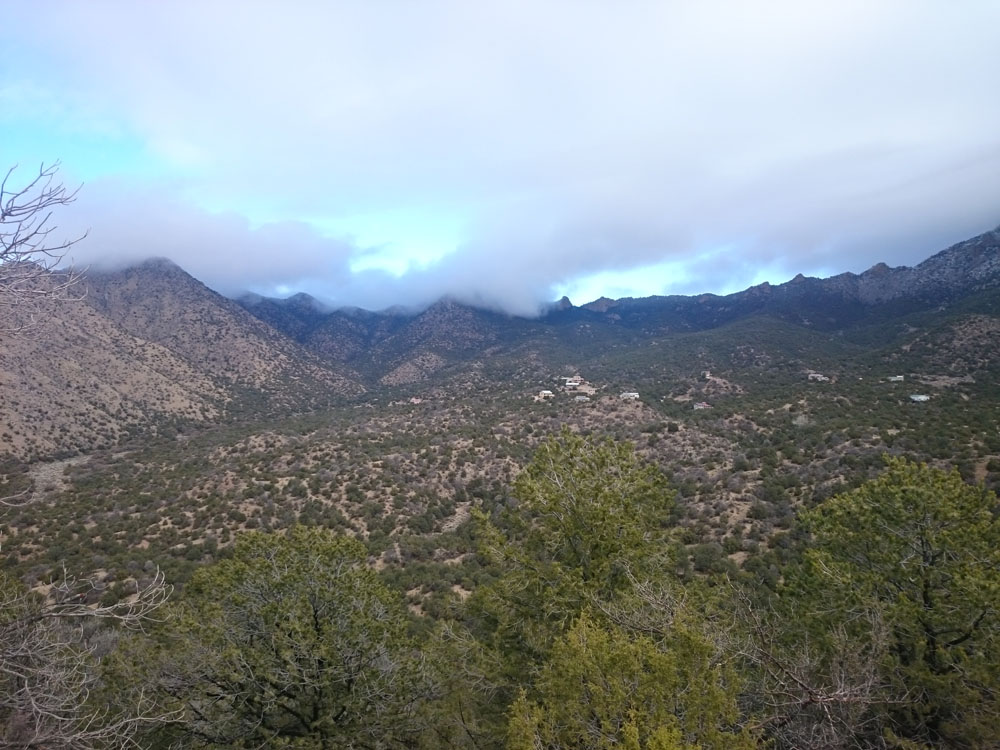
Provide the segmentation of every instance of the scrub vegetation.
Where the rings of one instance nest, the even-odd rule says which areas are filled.
[[[519,321],[505,339],[502,317],[446,303],[412,326],[396,319],[377,352],[348,374],[161,262],[104,283],[84,333],[62,325],[70,343],[18,325],[2,365],[32,384],[33,400],[9,395],[0,475],[0,748],[398,748],[706,750],[753,748],[839,750],[986,750],[1000,745],[1000,505],[999,295],[986,286],[942,306],[865,319],[855,310],[830,311],[854,322],[825,331],[763,312],[698,330],[645,330],[643,301],[622,308],[629,330],[570,311],[559,336],[543,323]],[[95,358],[113,358],[115,373],[158,373],[146,380],[108,375],[105,386],[123,397],[121,411],[94,412],[92,380],[77,380]],[[15,348],[27,338],[68,363],[61,376],[32,381]],[[58,285],[32,299],[27,315],[82,304]],[[120,296],[154,280],[160,296],[138,306]],[[191,324],[183,336],[168,324],[178,308]],[[721,297],[697,308],[716,316],[729,315]],[[72,358],[86,343],[91,360]]]

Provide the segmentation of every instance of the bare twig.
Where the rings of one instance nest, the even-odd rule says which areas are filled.
[[[781,640],[777,619],[766,606],[754,602],[746,592],[734,586],[735,621],[730,633],[733,640],[731,648],[757,676],[752,687],[754,709],[761,717],[755,728],[766,731],[780,747],[805,747],[831,750],[853,746],[861,736],[869,736],[878,745],[881,733],[876,728],[879,712],[874,708],[905,704],[906,697],[893,697],[891,688],[880,677],[879,664],[888,638],[885,626],[877,610],[868,610],[858,615],[864,617],[867,636],[862,644],[841,629],[825,633],[833,648],[821,649],[811,643],[807,633],[800,633],[793,648]]]
[[[10,167],[0,183],[0,306],[19,306],[26,308],[17,323],[0,321],[0,332],[17,333],[31,327],[36,321],[35,303],[46,299],[79,300],[75,287],[81,278],[81,272],[71,266],[60,268],[71,247],[84,238],[86,234],[72,239],[52,240],[52,235],[57,227],[51,223],[53,209],[73,203],[80,189],[70,190],[56,179],[60,163],[42,164],[33,178],[19,187],[10,187],[17,167]]]
[[[140,690],[129,712],[113,715],[109,707],[95,705],[90,697],[99,680],[92,650],[84,634],[83,621],[97,619],[113,622],[125,628],[140,629],[155,618],[171,592],[159,570],[146,584],[136,583],[136,592],[119,603],[87,605],[86,594],[98,587],[93,579],[76,579],[64,575],[45,599],[14,584],[11,580],[0,581],[0,748],[136,748],[135,735],[150,724],[169,721],[171,717],[156,709],[155,703]]]

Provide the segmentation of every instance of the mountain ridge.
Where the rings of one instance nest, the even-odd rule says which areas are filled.
[[[978,281],[996,279],[1000,274],[1000,226],[956,243],[930,256],[914,266],[890,266],[880,260],[860,273],[844,272],[825,278],[813,277],[798,273],[787,282],[779,283],[765,281],[742,290],[724,295],[707,292],[689,295],[653,295],[642,297],[600,298],[575,306],[567,296],[547,304],[536,317],[500,312],[505,315],[532,320],[569,309],[585,309],[602,313],[621,304],[640,300],[733,299],[756,292],[785,289],[793,285],[819,285],[845,292],[852,292],[863,302],[872,303],[901,296],[900,285],[926,287],[933,283],[948,282],[953,290],[963,288],[967,279]],[[426,307],[407,310],[396,307],[379,310],[355,307],[336,307],[301,291],[286,298],[274,298],[247,292],[232,298],[246,308],[266,302],[312,308],[321,315],[351,310],[370,315],[416,316],[430,307],[443,303],[450,303],[486,311],[493,311],[491,307],[462,302],[452,295],[444,295]],[[966,255],[966,261],[956,275],[955,260]],[[884,289],[887,279],[893,280],[892,288]],[[968,263],[968,256],[973,256],[974,263]]]
[[[326,311],[276,299],[236,300],[253,314],[310,349],[372,377],[404,363],[408,356],[435,360],[438,370],[479,346],[512,346],[545,330],[565,331],[573,327],[579,336],[614,338],[623,329],[646,338],[715,328],[751,316],[764,315],[819,331],[831,331],[888,320],[938,306],[984,289],[1000,287],[1000,227],[946,248],[913,267],[890,267],[881,261],[860,274],[847,272],[823,279],[798,275],[781,285],[765,282],[728,295],[673,295],[611,299],[604,297],[577,307],[565,297],[534,319],[508,315],[443,298],[420,312],[400,313]]]
[[[326,310],[307,294],[280,301],[254,295],[235,301],[221,296],[168,260],[156,259],[114,272],[89,273],[81,299],[49,303],[35,329],[4,339],[0,359],[0,454],[31,459],[109,447],[136,436],[242,419],[311,412],[333,403],[375,403],[396,393],[469,392],[519,382],[544,382],[555,373],[575,374],[582,367],[603,371],[622,386],[655,372],[679,371],[670,358],[688,358],[703,370],[721,362],[789,362],[796,368],[806,349],[814,353],[841,340],[866,347],[896,345],[914,322],[940,320],[948,309],[969,318],[956,329],[962,335],[911,340],[920,352],[940,348],[949,337],[957,341],[956,360],[992,367],[1000,347],[994,346],[1000,302],[1000,230],[994,230],[944,249],[912,268],[877,263],[864,272],[817,279],[798,275],[784,284],[760,284],[734,294],[601,299],[577,307],[564,298],[537,318],[516,317],[445,298],[420,311]],[[18,308],[9,322],[18,328]]]

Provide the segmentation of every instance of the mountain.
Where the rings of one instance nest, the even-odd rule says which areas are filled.
[[[383,394],[441,388],[452,398],[546,382],[555,374],[573,374],[583,368],[626,390],[721,368],[783,368],[786,374],[875,352],[890,364],[934,362],[950,371],[990,368],[999,364],[1000,229],[948,248],[912,268],[891,268],[881,263],[860,274],[845,273],[824,280],[799,276],[781,285],[762,284],[734,294],[606,299],[576,307],[565,298],[536,319],[519,318],[443,299],[421,311],[328,310],[306,294],[280,301],[251,295],[234,302],[216,293],[167,260],[154,260],[126,270],[89,274],[76,301],[46,302],[33,326],[17,335],[4,334],[0,354],[0,455],[31,459],[113,446],[134,436],[168,433],[186,426],[309,412],[365,395],[372,404]],[[13,306],[0,329],[10,331],[28,322],[25,311]]]
[[[534,322],[466,305],[445,297],[417,314],[396,310],[380,313],[353,308],[324,312],[314,305],[304,306],[300,297],[281,300],[244,296],[237,301],[251,313],[312,351],[338,364],[347,365],[364,374],[372,385],[400,385],[423,380],[450,364],[476,358],[500,343],[517,340],[536,326]]]
[[[420,313],[381,313],[356,310],[324,311],[316,304],[297,297],[284,300],[244,297],[238,301],[254,315],[323,357],[356,369],[373,384],[410,383],[430,378],[432,374],[480,357],[531,351],[555,364],[572,358],[572,351],[591,354],[611,348],[637,346],[645,341],[679,333],[711,330],[761,315],[815,331],[833,332],[885,323],[907,315],[949,305],[981,291],[1000,289],[1000,228],[950,247],[914,267],[891,268],[880,262],[861,274],[846,273],[822,280],[799,275],[785,284],[764,283],[730,295],[660,296],[644,298],[600,299],[577,308],[565,297],[539,318],[530,320],[478,309],[445,298]]]
[[[1000,287],[1000,232],[999,228],[943,250],[915,267],[890,268],[883,263],[876,264],[862,274],[844,273],[827,279],[807,278],[800,274],[790,281],[779,285],[764,283],[730,295],[674,296],[611,300],[603,298],[580,308],[550,313],[549,317],[572,315],[581,320],[600,320],[652,334],[709,329],[754,315],[765,315],[820,330],[830,331],[884,320],[946,304],[979,291]]]
[[[205,286],[168,260],[158,259],[114,273],[88,274],[85,302],[127,332],[170,349],[203,372],[230,384],[273,392],[282,384],[293,378],[313,380],[334,393],[358,393],[361,389],[346,376],[335,372],[306,355],[288,339],[246,312],[242,307]]]
[[[422,311],[327,310],[310,298],[225,300],[168,262],[158,261],[110,274],[91,274],[84,300],[50,304],[34,328],[0,341],[0,482],[8,491],[34,487],[40,499],[13,514],[19,569],[30,586],[52,568],[51,550],[64,549],[71,569],[102,569],[120,582],[151,561],[179,583],[247,528],[283,529],[296,522],[347,530],[388,565],[426,566],[429,582],[420,597],[448,596],[479,576],[466,523],[474,507],[489,513],[511,505],[510,484],[542,441],[565,428],[630,444],[665,471],[676,491],[677,519],[697,570],[732,564],[777,581],[767,550],[782,554],[795,513],[880,472],[884,455],[901,455],[958,468],[964,479],[1000,489],[1000,388],[1000,290],[996,231],[947,249],[911,269],[877,265],[864,273],[754,287],[734,295],[560,302],[536,319],[517,318],[444,299]],[[72,466],[44,459],[83,453]],[[15,307],[14,320],[0,319],[0,331],[25,320]]]
[[[323,361],[251,315],[235,303],[209,289],[169,261],[155,260],[121,271],[89,274],[77,289],[79,300],[45,302],[35,315],[37,322],[15,335],[4,335],[0,362],[0,453],[30,459],[113,445],[133,435],[154,433],[188,423],[204,424],[249,413],[261,415],[311,409],[335,399],[360,394],[364,389],[352,374]],[[12,307],[11,328],[19,327],[25,312]]]
[[[325,318],[328,312],[320,302],[306,293],[299,293],[285,299],[277,300],[254,294],[247,294],[238,299],[238,303],[251,312],[256,317],[297,340],[305,339],[317,324]]]

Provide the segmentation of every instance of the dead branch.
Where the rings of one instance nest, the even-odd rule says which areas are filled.
[[[86,237],[86,233],[74,239],[53,240],[52,236],[57,228],[51,221],[54,209],[71,204],[76,200],[79,189],[70,190],[57,180],[59,161],[47,166],[42,164],[33,178],[19,187],[10,187],[17,166],[10,167],[0,183],[0,305],[26,307],[17,323],[0,322],[0,332],[15,333],[31,327],[37,320],[37,303],[43,300],[70,300],[83,298],[76,294],[76,286],[83,274],[71,266],[60,268],[71,247]]]
[[[157,710],[155,702],[140,691],[126,714],[112,714],[111,708],[94,704],[92,694],[99,681],[94,651],[85,634],[84,623],[95,619],[112,622],[124,628],[141,629],[155,618],[171,592],[160,570],[145,584],[136,583],[136,592],[117,604],[87,605],[86,592],[97,590],[97,581],[63,576],[45,598],[24,589],[8,579],[0,579],[0,748],[135,748],[137,732],[174,718]]]

